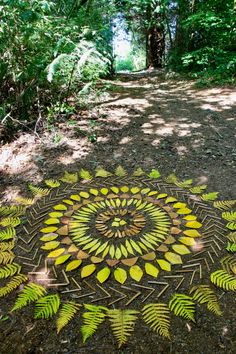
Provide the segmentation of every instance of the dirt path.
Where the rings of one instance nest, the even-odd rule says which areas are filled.
[[[235,115],[236,94],[234,90],[229,88],[195,89],[193,82],[181,80],[163,80],[163,75],[155,74],[135,74],[121,77],[110,83],[112,90],[106,100],[97,104],[88,112],[83,112],[78,116],[71,117],[69,122],[58,122],[55,132],[45,134],[39,139],[32,134],[21,134],[15,141],[0,147],[0,189],[2,202],[11,201],[18,193],[20,189],[25,189],[28,182],[39,182],[43,179],[61,176],[64,170],[73,171],[83,168],[94,170],[98,165],[108,169],[121,164],[128,170],[138,167],[149,170],[157,167],[164,176],[174,172],[181,178],[195,178],[199,182],[207,184],[212,191],[219,191],[223,198],[233,199],[236,195],[235,175],[236,167],[236,132]],[[31,309],[25,311],[23,316],[16,314],[10,316],[10,320],[5,322],[0,321],[0,354],[51,353],[91,353],[95,354],[110,353],[160,353],[188,354],[235,353],[235,315],[232,306],[236,306],[234,296],[227,295],[228,306],[224,305],[226,314],[215,323],[214,316],[203,314],[196,326],[188,327],[183,321],[173,320],[173,326],[178,330],[170,343],[154,334],[150,337],[150,332],[143,328],[137,329],[136,336],[139,340],[133,338],[126,347],[119,351],[110,333],[107,335],[105,326],[96,339],[90,341],[88,345],[83,345],[79,336],[75,336],[77,323],[63,332],[57,337],[54,326],[50,322],[40,321],[36,323],[32,320]],[[96,143],[90,143],[84,133],[96,135]]]

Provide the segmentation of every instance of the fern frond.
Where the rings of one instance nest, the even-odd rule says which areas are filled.
[[[52,188],[56,188],[60,186],[62,184],[57,180],[52,179],[48,179],[43,182],[49,187]]]
[[[38,284],[34,283],[30,283],[30,284],[24,286],[24,287],[18,296],[16,301],[11,311],[14,311],[20,309],[25,306],[32,302],[34,302],[46,294],[46,289],[42,286]]]
[[[215,201],[213,204],[214,207],[220,210],[222,210],[222,211],[231,209],[236,203],[236,200],[227,200],[223,201]]]
[[[10,226],[8,227],[13,227],[13,228],[17,226],[21,223],[21,219],[18,217],[13,217],[9,216],[9,217],[4,218],[0,221],[0,225],[4,227]]]
[[[98,306],[86,304],[83,306],[89,311],[84,312],[83,315],[83,320],[84,318],[83,324],[81,327],[82,336],[83,338],[83,342],[87,342],[85,341],[94,334],[98,327],[104,320],[106,316],[106,314],[107,308],[102,306]]]
[[[14,245],[14,241],[9,241],[11,242],[0,242],[0,252],[3,251],[11,251],[13,249]]]
[[[8,264],[5,266],[1,268],[0,269],[0,279],[3,278],[9,278],[7,277],[12,276],[19,273],[21,269],[21,266],[15,263],[11,263],[13,264]]]
[[[142,310],[143,317],[145,322],[155,331],[159,333],[160,335],[165,337],[170,338],[169,328],[170,326],[170,313],[169,309],[167,305],[162,303],[156,303],[152,304],[147,304]]]
[[[78,181],[78,177],[77,173],[70,173],[66,171],[65,170],[64,175],[61,179],[60,177],[60,180],[67,183],[76,183]]]
[[[59,333],[72,319],[75,315],[78,310],[80,309],[81,305],[77,303],[71,302],[67,302],[63,304],[61,309],[60,309],[58,317],[56,323],[57,329],[57,333]]]
[[[31,184],[29,184],[28,187],[29,189],[35,197],[42,197],[47,196],[50,192],[50,190],[46,188],[43,188],[35,186]]]
[[[218,194],[220,193],[216,192],[209,192],[211,193],[203,194],[201,195],[201,199],[205,201],[213,201],[217,199],[218,198]]]
[[[0,251],[0,264],[6,265],[7,264],[11,264],[13,260],[15,257],[14,253],[11,251]]]
[[[109,172],[102,168],[98,168],[97,167],[95,176],[98,177],[103,177],[105,178],[112,175],[113,174]]]
[[[13,205],[14,206],[1,206],[0,209],[0,216],[6,216],[17,217],[25,214],[25,208],[21,206],[17,206]]]
[[[93,177],[90,173],[89,171],[83,169],[82,168],[79,172],[80,177],[85,180],[92,180],[93,178]]]
[[[226,226],[229,230],[234,231],[236,230],[236,222],[228,222]]]
[[[227,245],[226,250],[229,252],[235,253],[236,251],[236,243],[232,243],[228,242]]]
[[[59,308],[60,304],[60,298],[58,294],[53,294],[55,295],[47,295],[38,299],[36,302],[35,306],[35,318],[44,318],[44,319],[52,317],[55,313],[56,314]]]
[[[227,235],[227,239],[232,242],[235,243],[236,243],[236,232],[231,232]]]
[[[135,322],[137,318],[138,311],[132,310],[123,310],[116,309],[112,310],[109,310],[107,314],[110,320],[113,332],[118,342],[118,346],[119,348],[124,344],[127,342],[127,338],[131,335],[134,329]]]
[[[190,191],[194,194],[201,194],[207,187],[207,185],[201,185],[197,186],[190,188]]]
[[[181,188],[190,188],[193,182],[193,180],[191,179],[187,179],[189,180],[181,181],[176,181],[175,184],[176,185]]]
[[[231,270],[235,275],[236,273],[236,258],[232,256],[228,255],[229,256],[224,257],[220,262],[223,268],[226,272],[230,274]]]
[[[226,271],[220,269],[212,273],[211,272],[210,278],[213,284],[226,290],[236,291],[236,277],[227,273]]]
[[[138,168],[133,172],[133,176],[138,177],[144,175],[145,173],[141,168]]]
[[[161,174],[160,173],[157,169],[152,169],[150,173],[149,172],[148,177],[152,179],[156,179],[160,178]]]
[[[16,230],[12,227],[7,227],[7,228],[0,231],[0,240],[3,241],[11,239],[16,235]]]
[[[206,303],[209,310],[215,314],[221,316],[222,314],[218,303],[217,298],[214,292],[209,286],[205,285],[197,285],[199,286],[195,286],[190,290],[190,294],[192,294],[192,299],[202,304]]]
[[[115,171],[115,175],[119,177],[123,177],[127,175],[127,171],[121,166],[118,166]]]
[[[34,204],[35,200],[36,199],[30,198],[26,198],[21,196],[17,196],[15,199],[15,201],[23,205],[28,206]]]
[[[175,185],[178,181],[178,180],[175,174],[171,174],[164,180],[168,183],[175,183]]]
[[[223,218],[228,221],[236,221],[236,214],[235,210],[234,212],[232,211],[230,212],[226,211],[228,212],[223,212],[222,214],[222,218]]]
[[[179,316],[193,321],[194,323],[195,321],[194,317],[195,311],[195,304],[192,300],[192,297],[190,297],[184,294],[175,294],[171,300],[170,299],[169,306],[170,310],[174,312],[176,316]]]
[[[7,295],[17,288],[24,282],[27,280],[27,276],[26,276],[22,274],[19,274],[12,277],[12,278],[4,287],[0,288],[0,297],[3,297]]]

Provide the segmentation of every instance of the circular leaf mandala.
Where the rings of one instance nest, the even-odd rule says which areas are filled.
[[[0,289],[0,297],[6,296],[24,283],[23,288],[18,294],[13,310],[19,309],[35,301],[35,318],[48,318],[55,315],[58,332],[77,314],[83,317],[83,324],[81,330],[84,341],[88,339],[106,318],[111,322],[111,326],[120,346],[125,342],[134,329],[134,324],[138,317],[143,319],[151,328],[162,336],[169,337],[170,311],[186,319],[195,321],[195,303],[205,304],[206,308],[218,315],[222,314],[217,300],[216,287],[232,291],[236,291],[236,260],[234,256],[236,249],[236,212],[232,211],[236,204],[236,200],[217,201],[217,192],[206,193],[206,185],[192,186],[192,180],[179,181],[175,175],[171,175],[165,179],[161,179],[158,170],[153,170],[147,175],[139,168],[130,177],[122,167],[118,167],[114,175],[102,169],[98,169],[94,178],[88,171],[80,170],[79,175],[67,173],[59,180],[45,180],[47,188],[28,186],[35,197],[31,199],[20,197],[17,201],[27,206],[6,206],[0,208],[0,254],[2,287]]]

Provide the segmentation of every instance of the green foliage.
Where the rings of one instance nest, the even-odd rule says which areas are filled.
[[[193,298],[188,296],[184,294],[175,294],[172,298],[169,303],[169,306],[170,310],[174,312],[176,316],[179,316],[192,321],[195,322],[194,316],[195,312],[195,305],[193,301]]]
[[[81,305],[73,302],[67,302],[63,304],[61,309],[60,309],[56,323],[57,329],[57,333],[59,333],[73,318],[79,309],[80,309]]]
[[[214,272],[212,272],[210,277],[213,284],[226,290],[236,291],[236,280],[235,276],[229,274],[224,270],[218,270]]]
[[[0,240],[3,241],[11,239],[16,235],[16,232],[14,228],[12,227],[7,227],[6,229],[0,230]]]
[[[159,333],[160,335],[165,337],[170,338],[169,328],[170,326],[170,320],[169,309],[167,305],[162,303],[158,303],[156,304],[149,304],[145,306],[142,310],[143,317],[145,322],[155,331]]]
[[[30,283],[30,284],[24,286],[24,287],[18,296],[18,297],[12,309],[12,311],[14,311],[20,309],[25,306],[26,306],[32,302],[34,302],[45,295],[47,291],[46,290],[44,287],[38,284],[34,283]]]
[[[236,243],[232,243],[228,242],[227,245],[226,250],[229,252],[235,253],[236,251]]]
[[[219,306],[217,299],[217,298],[214,292],[209,286],[205,285],[197,285],[199,286],[195,286],[190,290],[190,294],[192,295],[193,300],[195,300],[201,304],[205,303],[207,304],[207,308],[215,314],[220,316],[222,313]]]
[[[3,264],[4,265],[12,263],[13,260],[15,256],[14,255],[12,251],[8,250],[0,251],[0,264]]]
[[[38,301],[37,299],[35,306],[35,318],[42,318],[46,319],[51,317],[55,314],[56,314],[59,308],[60,304],[60,298],[58,294],[53,294],[55,295],[47,295],[43,297],[40,297]]]
[[[7,295],[13,291],[17,288],[24,282],[27,280],[27,276],[26,276],[22,274],[20,274],[13,276],[11,279],[4,287],[0,288],[0,297],[3,297]]]
[[[12,264],[8,264],[2,268],[0,268],[0,279],[3,278],[9,278],[7,277],[12,276],[19,273],[21,269],[21,266],[17,265],[19,264],[13,263]]]
[[[104,320],[106,316],[106,314],[107,308],[106,308],[102,306],[98,306],[86,304],[84,306],[87,311],[83,313],[83,320],[84,318],[83,324],[81,328],[81,330],[83,338],[83,342],[87,342],[85,341],[94,334],[98,327]]]
[[[119,348],[124,344],[125,344],[128,338],[132,333],[134,329],[135,322],[137,318],[138,311],[132,310],[122,310],[117,309],[113,310],[109,310],[108,312],[108,316],[111,322],[111,325],[115,336],[118,342],[118,346]]]

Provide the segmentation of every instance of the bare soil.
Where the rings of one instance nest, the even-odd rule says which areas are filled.
[[[180,79],[165,79],[162,73],[150,73],[123,75],[110,82],[111,91],[104,101],[91,105],[90,111],[82,111],[65,121],[58,121],[54,130],[37,136],[32,133],[20,133],[14,141],[0,146],[0,194],[2,203],[11,202],[19,192],[26,189],[29,182],[38,183],[46,178],[55,178],[62,175],[64,170],[73,171],[83,168],[93,171],[98,165],[111,170],[117,165],[121,165],[130,171],[138,167],[149,170],[157,167],[164,176],[174,171],[179,178],[195,178],[196,182],[207,184],[210,191],[219,191],[222,198],[231,199],[236,197],[235,171],[236,163],[236,91],[231,87],[203,89],[197,89],[193,82]],[[93,354],[112,353],[153,353],[158,354],[165,353],[186,354],[236,353],[235,314],[235,294],[224,294],[222,300],[223,317],[217,319],[211,314],[199,311],[195,325],[174,317],[172,322],[173,336],[170,342],[148,330],[141,322],[137,323],[135,332],[126,346],[119,350],[111,333],[105,324],[85,346],[79,333],[79,320],[73,321],[73,325],[67,327],[57,337],[54,323],[50,321],[33,321],[31,308],[10,315],[7,321],[0,320],[0,354],[73,353],[89,353]],[[14,300],[13,295],[3,301],[0,315],[5,313]],[[88,141],[90,136],[95,136],[95,142]]]

